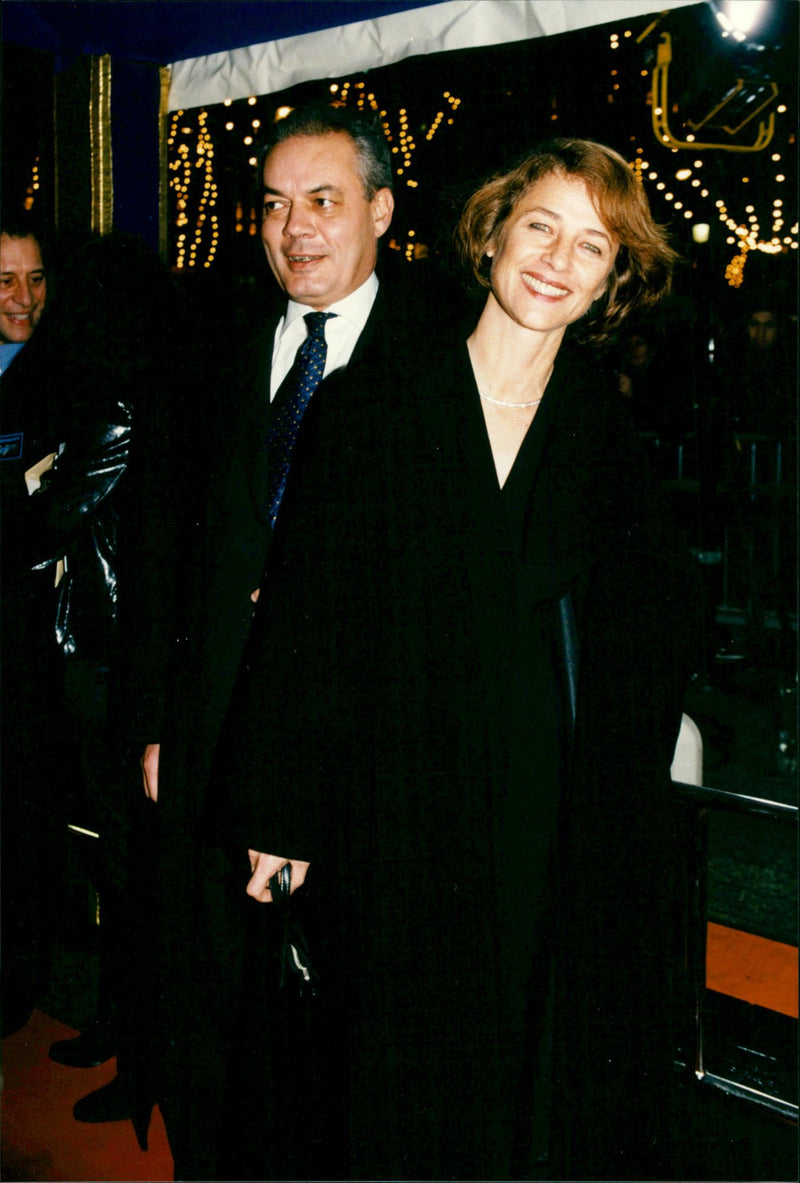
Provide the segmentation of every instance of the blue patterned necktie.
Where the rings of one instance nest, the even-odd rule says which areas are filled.
[[[310,312],[304,316],[307,336],[298,349],[294,362],[276,394],[272,404],[268,440],[269,466],[269,493],[268,500],[270,524],[274,527],[283,495],[290,467],[292,453],[303,415],[310,399],[323,377],[327,351],[327,345],[324,332],[325,322],[337,314],[320,312]]]

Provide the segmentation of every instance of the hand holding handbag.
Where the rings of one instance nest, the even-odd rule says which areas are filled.
[[[293,914],[291,892],[291,864],[286,862],[269,882],[273,903],[279,914],[279,986],[282,990],[293,986],[300,997],[317,996],[319,989],[319,977],[312,965],[308,947],[302,929]]]

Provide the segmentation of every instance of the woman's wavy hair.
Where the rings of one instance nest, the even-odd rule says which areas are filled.
[[[461,257],[484,288],[491,288],[491,261],[485,253],[490,245],[500,246],[506,223],[529,188],[550,173],[583,180],[594,200],[603,222],[620,244],[606,291],[591,307],[576,328],[578,336],[597,345],[606,343],[632,311],[654,306],[670,288],[673,267],[679,256],[669,245],[665,230],[653,221],[645,191],[622,156],[606,146],[584,139],[562,138],[547,141],[512,170],[487,181],[468,200],[456,229],[456,243]]]

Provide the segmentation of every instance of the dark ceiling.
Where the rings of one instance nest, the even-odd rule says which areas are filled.
[[[55,54],[57,69],[67,66],[77,55],[111,53],[132,59],[166,64],[170,62],[383,16],[397,11],[423,7],[443,0],[250,0],[54,0],[4,0],[0,7],[3,42]]]

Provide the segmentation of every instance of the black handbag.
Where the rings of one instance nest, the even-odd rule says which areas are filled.
[[[319,992],[319,977],[313,966],[305,937],[294,913],[291,894],[291,864],[286,862],[269,882],[274,907],[278,913],[279,933],[278,961],[279,965],[279,987],[283,990],[291,988],[301,997],[316,997]]]

